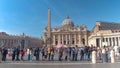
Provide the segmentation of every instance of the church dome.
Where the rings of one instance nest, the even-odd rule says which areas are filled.
[[[63,20],[62,25],[63,26],[74,26],[74,24],[72,20],[68,18],[70,17],[68,16],[65,17],[67,18]]]

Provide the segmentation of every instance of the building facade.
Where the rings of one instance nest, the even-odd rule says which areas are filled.
[[[11,47],[9,48],[18,47],[23,48],[36,47],[44,45],[43,44],[43,40],[38,38],[31,37],[27,36],[23,33],[22,35],[10,35],[4,32],[0,32],[0,47]]]
[[[50,8],[48,11],[48,24],[46,28],[44,30],[44,41],[46,44],[47,46],[49,44],[55,46],[58,44],[61,44],[69,46],[73,46],[77,45],[80,46],[84,45],[88,45],[88,40],[89,32],[86,27],[85,25],[75,26],[73,21],[68,17],[70,16],[66,16],[66,17],[62,22],[60,26],[52,28],[51,27],[50,20],[51,18],[50,15],[51,17],[50,12]]]
[[[117,45],[120,46],[120,24],[119,23],[109,22],[105,22],[97,21],[96,24],[92,30],[91,29],[90,35],[88,39],[89,45],[98,46],[102,47],[103,46],[113,46]]]

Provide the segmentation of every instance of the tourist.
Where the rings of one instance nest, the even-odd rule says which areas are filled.
[[[48,52],[47,47],[45,47],[44,54],[44,61],[46,61],[48,56]]]
[[[80,61],[83,61],[84,59],[84,47],[82,47],[79,49],[80,53]]]
[[[99,60],[101,60],[102,52],[101,53],[101,48],[99,46],[97,49],[97,56]]]
[[[68,60],[71,60],[71,57],[72,47],[68,47],[67,49],[68,53]]]
[[[50,62],[51,54],[51,48],[49,46],[47,52],[48,50],[48,59]]]
[[[33,59],[33,49],[31,47],[29,50],[29,55],[30,59],[28,60],[32,61]]]
[[[55,55],[54,47],[52,47],[51,50],[51,59],[53,62],[54,58],[54,53]]]
[[[45,47],[43,47],[41,48],[42,60],[44,60],[44,59]]]
[[[40,49],[37,47],[34,52],[34,56],[36,57],[36,61],[39,61],[39,57]]]
[[[77,44],[75,47],[75,61],[77,61],[78,53],[79,50]]]
[[[11,55],[11,49],[9,48],[7,49],[8,53],[7,55],[8,55],[9,58]]]
[[[28,62],[30,59],[30,49],[28,48],[26,53],[27,53],[28,58]]]
[[[24,50],[22,48],[20,51],[21,59],[23,62],[24,58],[23,60],[24,54]]]
[[[106,46],[103,46],[102,51],[102,61],[105,62],[107,61],[106,52]]]
[[[118,45],[115,45],[114,48],[116,58],[117,57],[119,56],[119,49]]]
[[[20,51],[19,47],[17,48],[16,49],[16,61],[17,61],[21,60],[19,58]]]
[[[88,46],[88,61],[90,61],[90,58],[92,50],[90,46]]]
[[[2,50],[0,46],[0,64],[2,61]]]
[[[14,48],[16,47],[12,48],[11,52],[12,50],[12,61],[16,60],[15,59],[16,52],[16,48]]]
[[[75,57],[76,53],[75,47],[73,47],[72,50],[72,61],[75,61]]]
[[[61,48],[63,47],[59,48],[59,53],[58,51],[59,55],[58,54],[59,61],[62,61],[63,52],[63,48]]]
[[[6,61],[7,50],[4,46],[2,49],[2,61]]]

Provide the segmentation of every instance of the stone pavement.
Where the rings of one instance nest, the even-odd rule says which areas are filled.
[[[98,63],[94,64],[90,63],[81,63],[77,62],[67,63],[62,62],[64,63],[2,63],[0,64],[0,68],[119,68],[120,63],[119,62],[115,63]]]
[[[62,60],[64,61],[58,61],[58,57],[56,55],[54,59],[56,60],[54,61],[43,61],[39,60],[41,61],[36,61],[34,56],[33,58],[33,61],[29,61],[27,60],[27,56],[25,55],[24,59],[26,60],[22,61],[12,61],[11,58],[13,57],[8,57],[7,55],[7,60],[4,62],[3,60],[2,63],[93,63],[90,61],[80,61],[78,56],[78,61],[68,61]],[[120,57],[118,57],[117,59],[116,57],[116,62],[120,62]],[[97,60],[97,63],[102,63],[102,60]],[[108,62],[109,64],[110,62],[110,57]],[[41,57],[40,58],[41,60]]]
[[[114,63],[110,63],[110,57],[109,60],[107,63],[102,63],[102,61],[101,60],[97,60],[97,63],[96,64],[92,64],[92,62],[90,61],[78,61],[80,60],[76,61],[58,61],[57,58],[59,57],[55,57],[55,61],[35,61],[35,57],[33,57],[33,61],[27,61],[27,56],[24,57],[25,61],[11,61],[11,57],[7,57],[7,61],[3,62],[3,60],[1,64],[0,62],[0,68],[119,68],[120,62],[120,57],[116,58],[116,62]]]
[[[57,61],[57,56],[55,61],[35,61],[35,57],[34,56],[33,61],[28,61],[27,62],[27,57],[25,57],[26,60],[24,61],[11,61],[11,57],[7,58],[7,61],[0,63],[0,68],[119,68],[120,62],[119,56],[117,59],[119,59],[114,63],[110,63],[110,59],[109,62],[105,63],[101,63],[103,62],[101,60],[97,60],[97,63],[96,64],[92,64],[92,62],[90,61]]]
[[[27,56],[25,54],[24,59],[24,61],[12,61],[12,57],[8,57],[7,55],[7,60],[4,62],[2,63],[17,63],[15,62],[24,63],[37,63],[35,62],[40,63],[61,63],[62,62],[69,63],[73,62],[71,63],[75,62],[80,63],[91,63],[91,61],[80,61],[79,56],[78,57],[78,61],[68,61],[62,60],[64,61],[58,61],[58,57],[56,56],[54,57],[54,61],[43,61],[39,60],[41,61],[36,61],[34,56],[33,58],[33,61],[29,61],[27,60]],[[116,57],[116,62],[120,62],[120,55],[117,59]],[[102,63],[102,60],[97,60],[97,63]],[[108,63],[110,63],[110,57],[107,59],[109,59]],[[40,58],[41,60],[41,57]],[[63,59],[64,59],[64,58],[63,57]]]

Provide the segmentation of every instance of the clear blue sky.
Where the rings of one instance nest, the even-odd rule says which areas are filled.
[[[103,21],[116,22],[120,22],[120,0],[0,0],[0,31],[4,31],[10,34],[18,34],[18,35],[24,32],[27,35],[35,37],[39,37],[43,36],[43,30],[47,24],[47,11],[49,7],[51,10],[51,23],[52,27],[58,26],[61,25],[62,21],[65,19],[66,15],[69,15],[70,19],[71,18],[75,25],[85,24],[90,31],[94,26],[97,20],[98,21]]]

